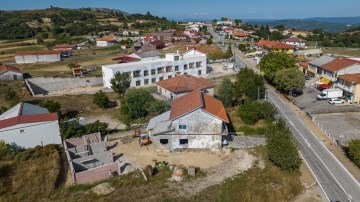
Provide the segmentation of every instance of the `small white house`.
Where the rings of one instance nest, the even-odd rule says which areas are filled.
[[[55,113],[50,113],[47,109],[34,105],[26,103],[19,103],[19,104],[0,115],[0,140],[2,140],[16,148],[32,148],[38,145],[57,144],[62,144],[57,114]]]
[[[214,94],[214,88],[215,84],[211,81],[203,78],[200,78],[189,75],[181,75],[166,80],[160,81],[156,83],[157,87],[158,93],[164,96],[170,100],[176,99],[188,93],[199,89],[208,94],[209,95],[213,96]]]
[[[22,80],[23,78],[23,74],[22,74],[20,69],[16,67],[11,66],[2,64],[0,64],[0,80]]]
[[[198,149],[207,149],[216,150],[222,148],[222,137],[228,135],[227,123],[229,123],[228,117],[222,102],[198,90],[196,90],[181,97],[175,100],[172,104],[171,110],[151,119],[147,127],[148,134],[153,143],[160,149],[169,150]]]
[[[296,47],[306,47],[306,43],[305,43],[306,41],[302,39],[295,36],[292,36],[284,40],[283,41],[283,42],[289,45],[292,45]]]
[[[199,76],[207,74],[207,59],[206,54],[194,49],[189,50],[182,54],[176,53],[169,53],[165,55],[165,58],[153,57],[140,57],[140,61],[136,61],[129,63],[122,63],[118,64],[106,65],[102,66],[103,83],[106,88],[111,88],[111,84],[110,82],[117,72],[129,73],[131,76],[131,87],[136,87],[149,85],[154,84],[159,81],[169,79],[174,77],[178,75],[182,75],[187,74],[195,76]],[[130,57],[139,58],[134,55],[141,53],[137,53],[135,54],[129,55]],[[142,53],[145,55],[147,52]]]
[[[97,47],[105,47],[115,45],[117,42],[117,40],[113,38],[98,38],[97,37],[96,42]]]
[[[15,60],[17,64],[35,63],[44,62],[56,62],[61,61],[61,50],[45,50],[41,51],[19,51],[15,53]]]

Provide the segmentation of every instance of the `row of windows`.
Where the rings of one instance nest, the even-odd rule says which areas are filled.
[[[188,144],[188,139],[179,139],[179,143],[180,145],[184,145]],[[169,143],[169,140],[167,139],[160,139],[160,143],[164,145],[165,145]]]
[[[150,84],[150,80],[151,81],[151,85],[152,84],[157,82],[156,78],[153,78],[149,79],[144,79],[144,84],[142,85],[146,85]],[[173,77],[172,75],[168,75],[167,78],[163,76],[159,77],[158,81],[164,80],[165,79],[169,79]],[[141,86],[142,84],[141,85],[141,80],[139,80],[135,82],[136,87],[137,86]],[[198,70],[198,74],[199,76],[202,75],[202,70]],[[185,72],[184,71],[184,75],[186,75],[189,73]]]
[[[151,68],[150,73],[149,70],[143,70],[144,77],[145,76],[149,76],[149,73],[152,75],[156,75],[156,73],[159,74],[172,72],[173,70],[172,66],[166,66],[164,70],[164,67],[159,67],[156,69],[152,69]],[[186,64],[182,67],[184,67],[184,70],[191,69],[196,67],[197,68],[202,67],[202,63],[201,61],[199,62]],[[141,76],[141,70],[137,70],[139,71],[133,71],[133,78],[136,78]],[[179,67],[177,64],[174,68],[174,69],[176,72],[179,71]]]

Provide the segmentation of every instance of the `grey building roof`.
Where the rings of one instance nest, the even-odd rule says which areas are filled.
[[[141,52],[134,53],[141,58],[157,57],[161,55],[161,53],[159,51],[155,50],[151,51]]]
[[[162,133],[170,132],[174,130],[175,129],[171,128],[172,121],[170,119],[169,121],[170,113],[172,111],[168,111],[155,117],[150,120],[148,125],[147,128],[148,132],[150,129],[152,133],[154,135],[164,134]]]
[[[155,117],[150,120],[146,129],[149,130],[155,129],[154,128],[154,126],[155,128],[158,122],[163,122],[169,120],[170,115],[171,111],[170,110],[166,112],[163,112],[165,113],[159,115]]]
[[[322,56],[316,59],[309,62],[310,65],[317,66],[319,67],[334,60],[335,60],[335,58],[330,56],[325,55],[323,56]]]
[[[0,120],[3,120],[19,116],[29,115],[42,114],[46,114],[50,112],[47,109],[34,105],[27,103],[21,102],[2,114],[0,116]]]

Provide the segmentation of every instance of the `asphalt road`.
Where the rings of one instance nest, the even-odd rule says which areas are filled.
[[[268,85],[267,87],[267,96],[279,110],[282,116],[287,123],[299,148],[300,155],[312,173],[328,201],[360,201],[360,184],[356,179],[346,168],[326,147],[323,143],[304,123],[297,115],[295,111],[288,106]],[[244,58],[236,52],[235,60],[242,63],[258,72],[260,72],[254,66],[244,60]]]

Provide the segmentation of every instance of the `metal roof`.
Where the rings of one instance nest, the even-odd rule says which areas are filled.
[[[334,60],[335,60],[335,58],[330,56],[325,55],[323,56],[322,56],[316,59],[309,62],[310,65],[317,66],[319,67]]]

